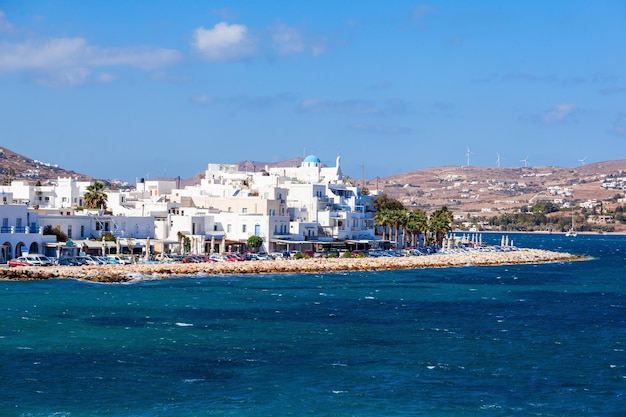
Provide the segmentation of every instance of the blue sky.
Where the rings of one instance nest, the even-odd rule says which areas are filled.
[[[626,158],[626,2],[621,0],[477,1],[230,1],[15,1],[0,1],[0,145],[26,156],[99,178],[133,181],[141,177],[189,177],[204,171],[208,163],[233,163],[243,160],[274,162],[314,153],[331,166],[339,154],[345,175],[372,178],[439,165],[466,165],[468,147],[471,165],[495,166],[499,153],[501,166],[543,165],[570,166]]]

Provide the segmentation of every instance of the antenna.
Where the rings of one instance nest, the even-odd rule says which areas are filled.
[[[585,162],[587,158],[587,156],[586,156],[583,158],[578,160],[581,164],[581,166],[585,165]]]
[[[524,167],[528,167],[528,160],[529,156],[527,154],[526,158],[521,160],[521,162],[525,163],[524,164]]]
[[[362,163],[362,187],[365,187],[365,183],[364,170],[364,166]]]

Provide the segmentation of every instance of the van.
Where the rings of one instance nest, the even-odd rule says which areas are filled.
[[[52,260],[46,256],[42,255],[34,254],[30,254],[22,257],[23,259],[24,257],[25,262],[33,266],[52,266],[53,264]]]

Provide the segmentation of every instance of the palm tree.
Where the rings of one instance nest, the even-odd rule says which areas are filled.
[[[453,214],[446,206],[443,207],[433,212],[430,217],[429,222],[430,231],[435,234],[435,241],[436,245],[441,246],[443,239],[448,232],[452,230],[452,226]]]
[[[387,229],[390,224],[391,216],[391,211],[387,209],[380,209],[375,213],[374,218],[375,224],[382,226],[382,240],[386,240],[387,234]]]
[[[87,187],[87,191],[84,195],[84,201],[87,208],[98,209],[96,208],[105,209],[106,207],[107,200],[107,196],[104,190],[104,184],[96,180],[93,184]]]
[[[395,234],[394,241],[396,245],[396,248],[400,248],[403,245],[399,245],[399,236],[400,232],[406,224],[407,220],[407,213],[406,209],[397,209],[392,211],[391,221]]]
[[[390,198],[386,194],[382,194],[374,200],[373,205],[376,211],[375,218],[375,224],[382,226],[383,234],[382,238],[386,241],[387,230],[389,227],[389,240],[393,240],[393,233],[395,229],[395,239],[396,245],[398,240],[398,228],[405,223],[406,211],[400,201]]]
[[[425,212],[419,208],[415,208],[410,212],[408,213],[408,217],[406,229],[411,238],[411,246],[414,247],[416,246],[416,237],[419,241],[419,236],[427,230],[428,226],[428,218]]]

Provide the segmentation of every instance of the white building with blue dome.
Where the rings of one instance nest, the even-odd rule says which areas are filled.
[[[299,167],[278,167],[266,168],[266,171],[273,175],[276,175],[285,178],[292,178],[299,182],[335,184],[342,182],[343,176],[341,169],[341,159],[339,155],[336,159],[335,166],[326,166],[321,162],[320,158],[315,155],[309,155],[303,159]]]

